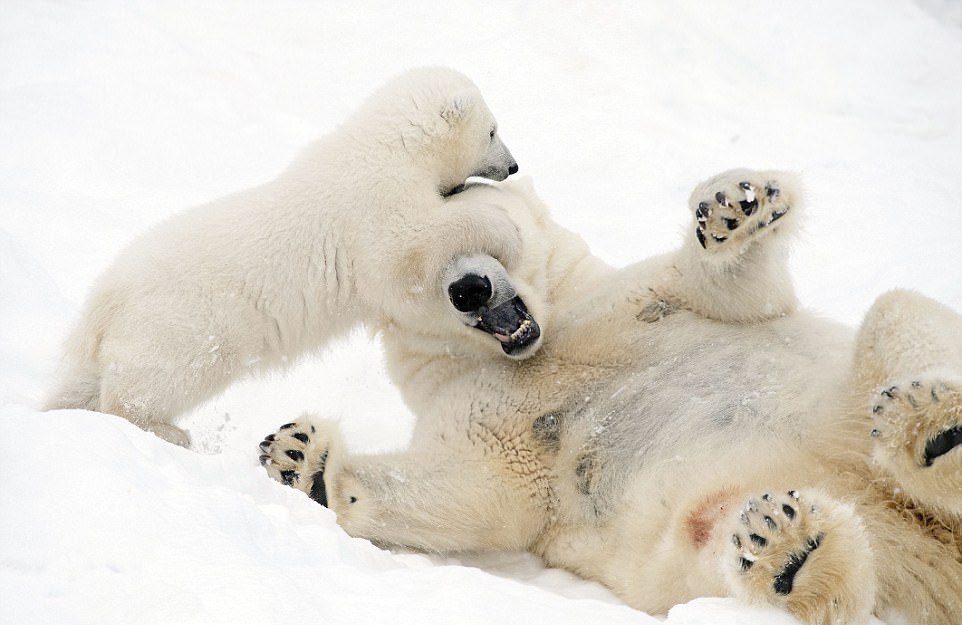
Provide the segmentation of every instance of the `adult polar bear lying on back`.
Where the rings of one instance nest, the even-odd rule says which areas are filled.
[[[441,197],[459,189],[470,175],[502,180],[517,170],[517,165],[497,134],[496,123],[476,87],[464,75],[444,68],[424,68],[402,75],[373,94],[363,107],[336,131],[314,143],[274,181],[178,214],[132,243],[100,279],[88,299],[82,319],[67,345],[67,372],[46,408],[85,408],[119,415],[173,442],[188,445],[188,435],[171,420],[246,374],[285,364],[360,322],[398,315],[420,297],[418,273],[434,277],[452,256],[470,250],[511,258],[519,246],[516,228],[500,210],[490,214],[467,207],[445,208]],[[432,234],[438,227],[448,235],[439,243]]]
[[[783,607],[806,623],[861,623],[873,612],[904,611],[910,623],[957,624],[962,604],[962,316],[913,292],[897,291],[880,297],[857,333],[797,310],[785,267],[784,242],[799,214],[797,184],[786,174],[740,170],[718,176],[696,188],[690,202],[695,224],[681,250],[617,271],[591,255],[582,240],[553,223],[531,190],[519,184],[474,188],[449,201],[449,206],[503,207],[520,228],[525,246],[519,263],[506,269],[489,256],[462,257],[438,276],[433,325],[385,319],[383,335],[391,375],[418,419],[408,451],[362,456],[347,452],[332,422],[306,417],[285,426],[261,443],[261,460],[272,477],[302,490],[334,511],[347,532],[383,544],[432,551],[529,549],[551,564],[602,582],[633,606],[655,613],[699,595],[728,595]],[[505,339],[529,321],[494,331],[482,322],[490,301],[526,309],[545,329],[542,348],[525,360],[508,361],[488,332]]]

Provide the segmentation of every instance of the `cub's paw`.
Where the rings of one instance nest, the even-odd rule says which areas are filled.
[[[807,623],[851,623],[867,617],[874,602],[874,573],[866,537],[859,520],[850,508],[830,499],[790,491],[784,494],[767,493],[749,500],[737,518],[731,537],[732,549],[728,566],[729,578],[737,595],[750,602],[780,606]]]
[[[736,169],[718,175],[699,185],[692,193],[689,203],[696,220],[696,237],[701,247],[712,254],[721,253],[737,255],[751,242],[770,232],[774,232],[782,219],[789,215],[798,199],[798,184],[793,175],[782,172],[758,172],[746,169]]]
[[[876,460],[899,480],[905,492],[922,502],[962,514],[962,380],[953,376],[928,375],[919,377],[884,389],[878,394],[872,410],[874,427],[871,433],[876,440],[875,454]]]
[[[260,454],[259,461],[271,478],[283,484],[300,490],[322,505],[327,506],[328,500],[324,477],[332,449],[339,440],[337,429],[333,423],[303,418],[296,421],[282,425],[278,431],[267,436],[259,445]]]

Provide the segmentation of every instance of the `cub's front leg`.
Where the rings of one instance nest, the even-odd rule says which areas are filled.
[[[518,462],[526,450],[503,448],[508,442],[480,426],[469,426],[470,431],[460,433],[445,432],[445,440],[418,440],[414,449],[405,452],[373,455],[349,454],[333,422],[305,416],[268,435],[260,445],[260,461],[271,478],[301,491],[336,513],[339,524],[352,536],[366,538],[382,546],[407,548],[430,552],[513,550],[528,548],[544,527],[547,508],[543,477],[517,471],[519,467],[529,468],[538,464],[534,457]]]
[[[688,201],[693,221],[684,245],[670,260],[671,268],[662,285],[655,290],[668,304],[692,310],[709,318],[730,322],[753,323],[788,314],[796,308],[797,301],[787,267],[786,234],[793,230],[800,201],[799,185],[794,175],[784,172],[735,169],[720,174],[698,185]]]

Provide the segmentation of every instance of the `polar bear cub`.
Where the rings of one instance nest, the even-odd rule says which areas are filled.
[[[441,264],[466,251],[487,253],[509,264],[521,245],[515,227],[502,212],[444,206],[443,197],[459,191],[468,177],[477,176],[500,181],[517,171],[518,165],[498,135],[497,124],[476,86],[462,74],[445,68],[422,68],[405,73],[379,89],[337,130],[313,143],[275,180],[179,213],[133,241],[98,280],[87,300],[80,322],[66,343],[65,375],[46,403],[46,409],[81,408],[116,414],[172,442],[188,446],[190,437],[171,420],[246,374],[283,365],[361,322],[369,323],[415,311],[424,291],[419,276],[436,275]]]

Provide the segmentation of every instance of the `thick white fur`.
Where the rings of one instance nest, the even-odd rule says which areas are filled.
[[[77,328],[67,343],[65,374],[46,408],[84,408],[117,414],[172,441],[186,446],[188,435],[171,423],[174,418],[247,373],[285,365],[359,322],[374,323],[383,316],[400,317],[407,308],[424,311],[425,276],[435,277],[455,255],[481,251],[511,265],[520,245],[516,228],[501,210],[444,207],[441,196],[474,175],[503,180],[516,165],[495,131],[496,123],[476,87],[460,73],[442,68],[424,68],[402,75],[373,94],[356,114],[334,132],[312,144],[275,180],[175,215],[134,241],[95,284]]]
[[[373,456],[350,456],[324,423],[302,448],[313,464],[292,483],[306,492],[321,465],[328,503],[347,532],[383,544],[431,551],[529,549],[549,563],[604,583],[630,604],[653,613],[700,595],[734,595],[753,602],[780,605],[808,623],[861,623],[873,612],[903,610],[910,622],[951,625],[962,615],[962,446],[924,467],[917,461],[926,436],[962,424],[962,316],[909,291],[896,291],[881,297],[858,333],[799,310],[785,269],[785,238],[799,218],[800,191],[787,173],[741,171],[720,175],[696,189],[690,205],[693,213],[722,188],[731,197],[744,180],[758,193],[768,185],[779,189],[772,202],[791,209],[782,219],[752,232],[749,221],[766,219],[763,206],[728,238],[724,222],[697,224],[727,241],[699,243],[695,229],[679,251],[618,270],[593,257],[580,238],[554,224],[528,184],[519,183],[471,189],[447,202],[451,208],[497,206],[506,210],[523,235],[522,257],[509,278],[545,331],[541,350],[524,361],[508,361],[493,338],[463,324],[446,300],[444,272],[436,280],[431,325],[409,316],[386,318],[382,327],[390,373],[419,420],[407,451]],[[775,592],[775,577],[809,541],[818,541],[787,594]],[[303,468],[286,457],[283,430],[263,458],[273,476]],[[894,384],[917,393],[912,401],[898,393],[878,394]],[[715,204],[713,218],[733,214]]]

